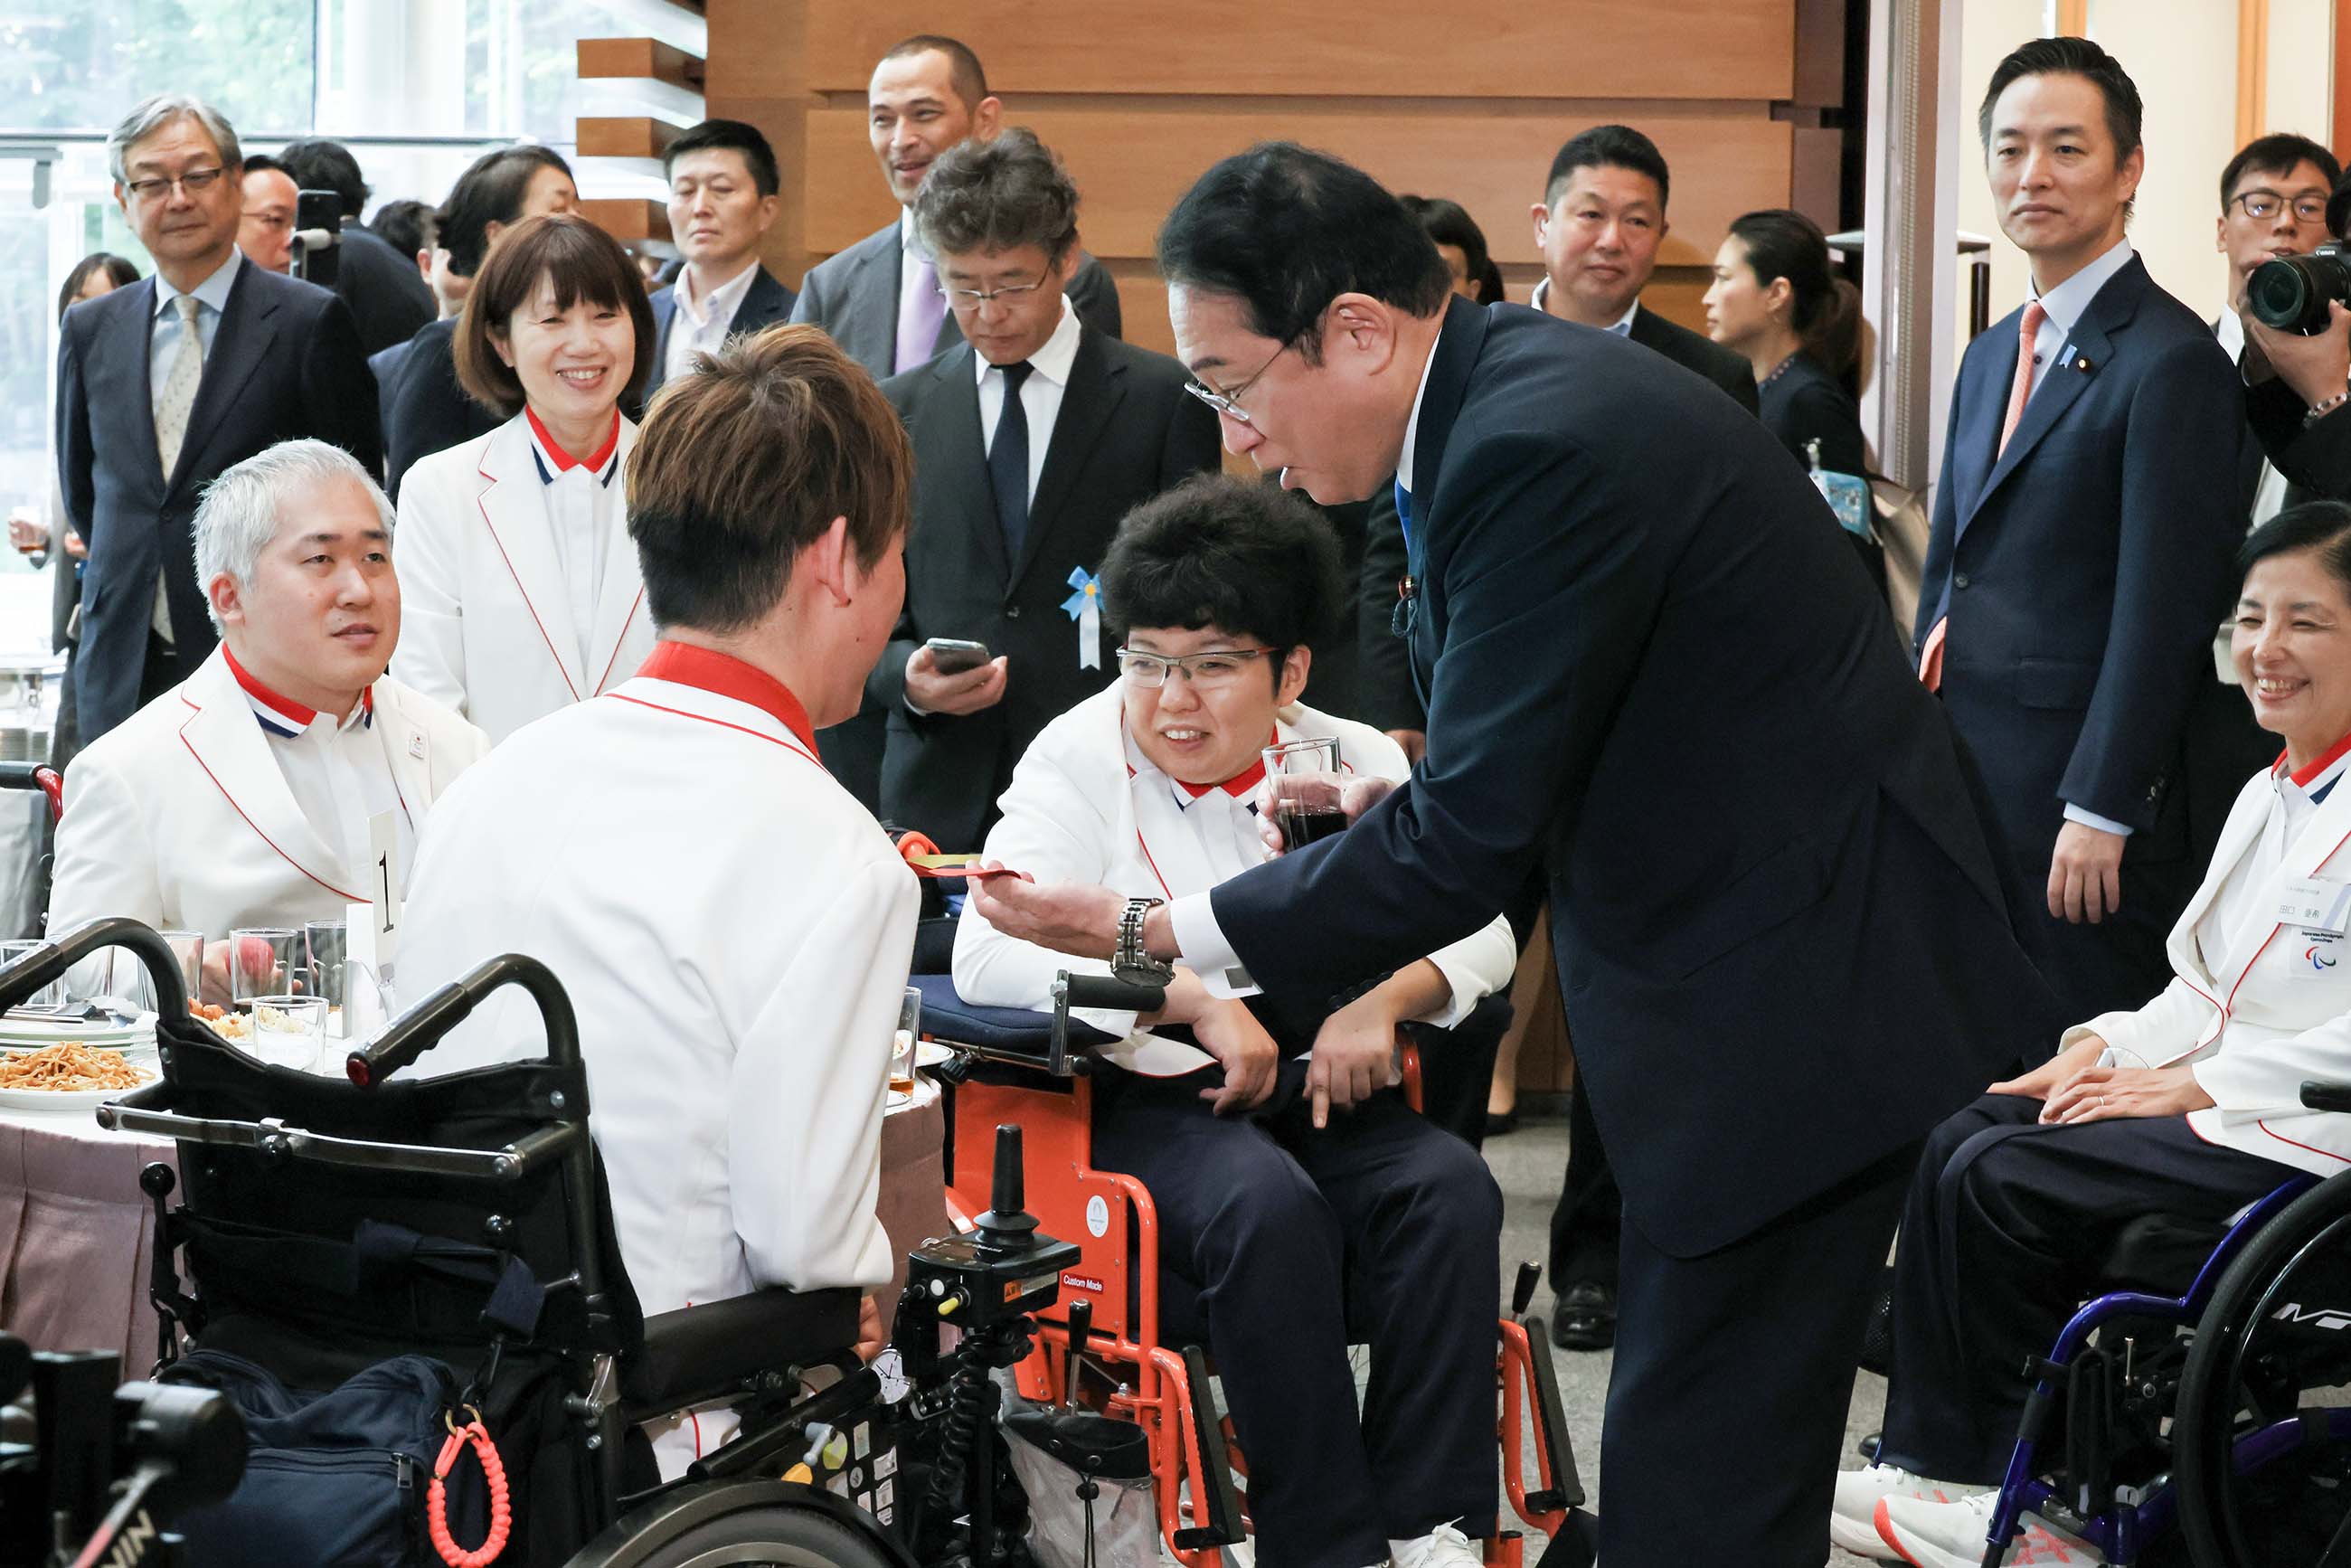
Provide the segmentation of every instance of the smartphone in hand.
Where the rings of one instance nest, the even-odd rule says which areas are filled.
[[[926,640],[925,646],[933,657],[935,666],[942,674],[955,674],[975,669],[988,663],[992,655],[984,642],[935,637]]]

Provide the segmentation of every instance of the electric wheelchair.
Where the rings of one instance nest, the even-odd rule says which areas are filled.
[[[1029,1355],[1034,1311],[1050,1304],[1079,1255],[1021,1211],[1019,1129],[1001,1130],[989,1209],[912,1255],[890,1347],[870,1366],[858,1361],[859,1291],[774,1290],[648,1318],[638,1311],[611,1226],[572,1009],[555,977],[532,958],[504,956],[423,999],[347,1062],[350,1083],[259,1063],[190,1017],[179,967],[162,939],[136,921],[97,921],[0,969],[1,1011],[108,946],[135,952],[155,988],[162,1080],[100,1107],[101,1124],[176,1140],[179,1171],[158,1162],[141,1175],[158,1220],[150,1295],[162,1320],[160,1380],[241,1389],[248,1427],[302,1419],[363,1384],[369,1391],[367,1436],[312,1434],[310,1451],[255,1449],[235,1499],[178,1518],[190,1562],[304,1568],[368,1562],[630,1568],[769,1563],[890,1568],[1019,1561],[1022,1499],[999,1465],[995,1373]],[[546,1058],[413,1081],[394,1078],[501,987],[529,994],[545,1026]],[[740,1430],[672,1483],[660,1483],[639,1423],[720,1401],[734,1405]],[[393,1540],[360,1539],[374,1508]],[[288,1413],[289,1395],[320,1398]]]
[[[2237,1216],[2219,1243],[2152,1215],[2128,1228],[2101,1271],[2123,1281],[2193,1281],[2182,1294],[2148,1282],[2114,1291],[2085,1303],[2061,1330],[2051,1351],[2020,1371],[2032,1386],[2006,1476],[1994,1501],[1982,1563],[1998,1568],[2029,1511],[2095,1547],[2108,1563],[2204,1568],[2351,1568],[2351,1170],[2324,1180],[2296,1172]],[[2300,1096],[2310,1109],[2351,1112],[2351,1085],[2306,1082]]]
[[[1036,1350],[1016,1368],[1020,1395],[1036,1402],[1084,1405],[1144,1428],[1165,1549],[1187,1568],[1217,1568],[1249,1536],[1245,1457],[1214,1403],[1201,1312],[1180,1281],[1161,1272],[1154,1198],[1134,1177],[1095,1168],[1090,1161],[1092,1051],[1112,1038],[1069,1016],[1071,1006],[1150,1012],[1164,1000],[1159,989],[1105,977],[1061,975],[1054,988],[1052,1014],[972,1006],[958,998],[946,974],[917,974],[925,1039],[953,1051],[955,1059],[938,1071],[950,1098],[946,1155],[949,1214],[961,1225],[977,1211],[985,1190],[987,1128],[1005,1122],[1024,1127],[1030,1154],[1029,1206],[1052,1233],[1077,1240],[1081,1259],[1061,1276],[1069,1305],[1056,1318],[1040,1320]],[[1496,1346],[1496,1426],[1506,1495],[1520,1521],[1551,1537],[1541,1568],[1589,1568],[1594,1545],[1541,1320],[1527,1312],[1539,1270],[1531,1263],[1520,1268],[1510,1317],[1499,1321]],[[1527,1542],[1519,1531],[1503,1531],[1485,1544],[1487,1563],[1520,1568]],[[1417,1053],[1405,1052],[1405,1096],[1418,1108]]]

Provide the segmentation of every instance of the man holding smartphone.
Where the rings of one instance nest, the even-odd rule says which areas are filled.
[[[964,341],[882,387],[906,423],[915,451],[914,528],[909,539],[905,612],[866,690],[889,717],[879,800],[883,820],[924,832],[946,852],[978,849],[1016,763],[1045,723],[1111,682],[1113,670],[1094,575],[1119,520],[1136,504],[1219,462],[1214,414],[1184,392],[1187,377],[1175,360],[1125,344],[1085,326],[1061,291],[1078,266],[1077,192],[1056,157],[1029,131],[1015,127],[990,140],[962,142],[934,162],[912,210]]]

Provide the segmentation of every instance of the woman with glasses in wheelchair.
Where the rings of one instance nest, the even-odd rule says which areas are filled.
[[[2298,1094],[2304,1080],[2351,1077],[2351,788],[2339,787],[2351,765],[2351,506],[2322,501],[2288,509],[2254,532],[2240,551],[2244,578],[2231,632],[2236,674],[2261,726],[2283,739],[2282,757],[2241,789],[2204,881],[2168,937],[2174,979],[2142,1008],[2102,1015],[2067,1030],[2048,1062],[1999,1084],[1929,1136],[1902,1226],[1894,1301],[1894,1352],[1879,1463],[1840,1478],[1832,1533],[1847,1551],[1936,1568],[1973,1568],[1982,1561],[1993,1498],[2011,1458],[2028,1387],[2019,1369],[2043,1354],[2084,1299],[2121,1284],[2181,1291],[2236,1212],[2301,1171],[2330,1176],[2351,1163],[2351,1118],[2305,1111]],[[2152,1214],[2210,1234],[2182,1253],[2176,1280],[2112,1279],[2108,1261],[2126,1226]],[[2029,1515],[2008,1561],[2097,1563],[2097,1552]]]
[[[1093,1080],[1093,1164],[1142,1180],[1156,1202],[1168,1298],[1195,1293],[1249,1469],[1259,1560],[1293,1568],[1472,1564],[1495,1517],[1493,1313],[1499,1292],[1499,1193],[1474,1149],[1418,1118],[1393,1090],[1400,1025],[1415,1019],[1450,1028],[1512,976],[1514,944],[1501,921],[1349,997],[1234,995],[1180,967],[1158,1014],[1085,1016],[1116,1037]],[[1257,812],[1264,747],[1335,736],[1345,767],[1401,779],[1408,768],[1399,747],[1375,729],[1303,706],[1312,641],[1344,602],[1334,539],[1322,519],[1280,491],[1216,476],[1198,477],[1136,508],[1123,522],[1100,573],[1122,680],[1051,721],[1019,762],[986,847],[987,859],[1043,881],[1106,883],[1137,898],[1173,899],[1210,887],[1266,858]],[[956,936],[956,988],[975,1004],[1045,1009],[1056,973],[1090,965],[998,934],[967,905]],[[1348,1352],[1351,1324],[1371,1344],[1371,1380],[1360,1420]]]

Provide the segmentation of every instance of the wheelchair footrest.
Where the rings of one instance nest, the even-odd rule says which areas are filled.
[[[1246,1538],[1246,1528],[1232,1476],[1229,1451],[1216,1413],[1206,1356],[1198,1345],[1188,1345],[1183,1353],[1192,1419],[1194,1441],[1200,1463],[1195,1477],[1195,1517],[1206,1520],[1202,1524],[1173,1531],[1172,1542],[1178,1550],[1188,1551],[1238,1544]]]

